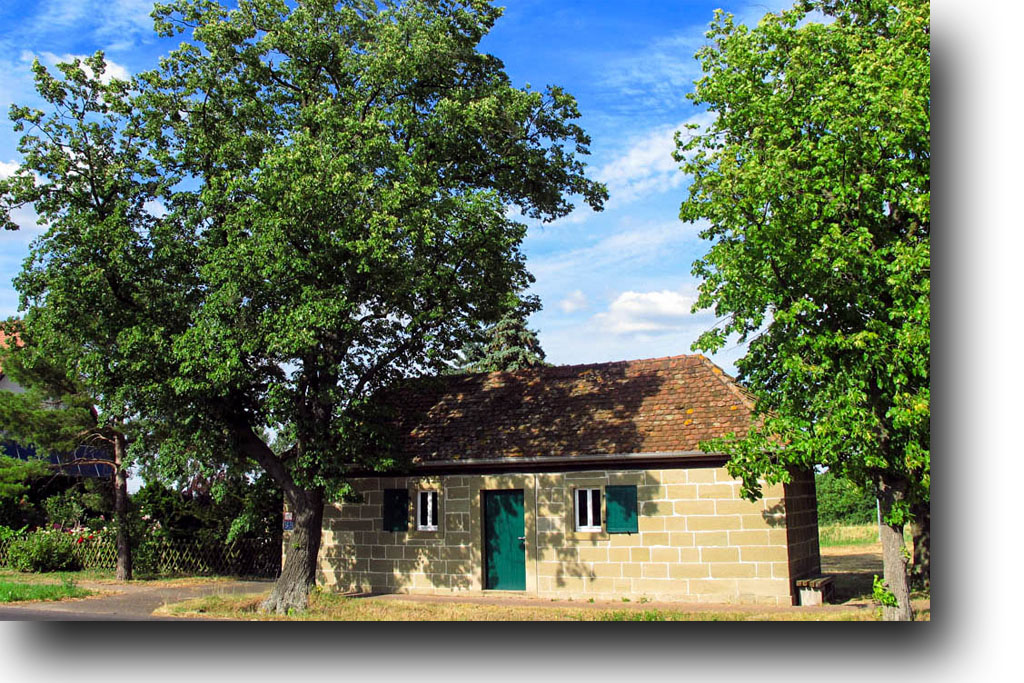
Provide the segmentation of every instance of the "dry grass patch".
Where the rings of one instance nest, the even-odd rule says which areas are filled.
[[[819,527],[819,545],[823,548],[835,547],[876,545],[880,543],[878,526],[874,524],[866,524],[862,525],[828,525]],[[904,540],[912,551],[912,538],[908,527],[904,527]]]
[[[352,597],[314,591],[308,610],[288,615],[261,614],[258,610],[264,595],[218,595],[189,600],[160,608],[156,613],[165,615],[202,617],[237,620],[296,621],[872,621],[877,619],[876,611],[862,607],[817,609],[813,608],[795,609],[722,608],[691,611],[666,608],[622,608],[590,606],[583,608],[498,604],[466,603],[454,599],[439,601],[418,601],[413,599]]]

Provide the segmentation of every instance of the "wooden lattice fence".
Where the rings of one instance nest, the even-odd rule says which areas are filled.
[[[280,572],[281,554],[280,542],[263,539],[243,539],[226,544],[192,541],[148,539],[133,550],[133,566],[138,575],[224,575],[269,578],[276,578]],[[116,569],[117,547],[112,540],[91,539],[75,545],[74,552],[85,569]],[[14,539],[0,539],[0,566],[6,566],[8,549]]]

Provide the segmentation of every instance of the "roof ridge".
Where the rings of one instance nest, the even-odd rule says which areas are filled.
[[[730,391],[737,396],[745,407],[754,412],[756,403],[753,394],[738,384],[735,378],[726,373],[708,358],[702,354],[698,354],[698,356],[704,364],[708,366],[714,376]]]
[[[529,373],[539,373],[572,370],[582,370],[590,368],[624,366],[642,363],[646,363],[694,358],[702,358],[701,354],[680,354],[678,355],[647,358],[562,365],[547,365],[508,371],[503,370],[482,372],[474,372],[470,371],[450,376],[454,377],[512,375],[517,375]]]

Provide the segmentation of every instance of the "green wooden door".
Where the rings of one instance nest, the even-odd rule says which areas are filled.
[[[525,590],[526,585],[525,568],[525,541],[524,494],[522,490],[483,491],[485,558],[484,556],[485,588],[490,589],[517,590]]]

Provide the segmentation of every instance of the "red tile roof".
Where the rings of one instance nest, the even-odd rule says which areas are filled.
[[[697,354],[671,357],[609,363],[541,368],[525,371],[456,375],[414,381],[390,398],[400,411],[398,420],[402,450],[416,462],[527,457],[682,452],[698,451],[702,440],[731,433],[744,433],[750,425],[753,403],[750,395],[706,358]]]
[[[8,339],[13,338],[17,346],[22,346],[23,344],[20,338],[16,335],[8,335],[0,328],[0,347],[7,348],[9,344]],[[0,376],[3,372],[2,364],[0,364]]]

